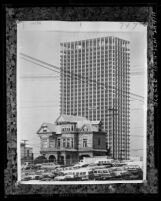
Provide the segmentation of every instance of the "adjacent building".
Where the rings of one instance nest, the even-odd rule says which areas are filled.
[[[104,156],[107,155],[106,144],[106,133],[102,129],[102,125],[101,121],[90,121],[86,119],[88,118],[78,116],[68,115],[60,115],[57,119],[54,124],[48,123],[43,123],[37,133],[39,135],[41,142],[41,148],[40,153],[46,157],[50,161],[56,162],[60,164],[64,164],[68,165],[77,162],[84,157]]]
[[[103,128],[107,133],[106,140],[111,151],[113,158],[118,159],[129,159],[129,149],[130,141],[129,143],[130,123],[130,102],[129,98],[130,82],[130,62],[129,41],[111,36],[107,37],[96,38],[92,39],[60,43],[61,51],[60,59],[61,73],[61,78],[60,82],[61,86],[61,101],[60,114],[83,116],[92,121],[96,121],[100,120],[103,124]]]
[[[30,146],[25,144],[26,143],[21,142],[20,144],[21,154],[21,164],[24,164],[26,162],[32,163],[33,161],[33,147]]]

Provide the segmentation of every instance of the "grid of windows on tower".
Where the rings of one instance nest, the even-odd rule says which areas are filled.
[[[102,120],[104,130],[109,131],[106,133],[112,133],[112,137],[107,137],[109,140],[109,145],[114,153],[114,147],[122,146],[118,150],[124,149],[124,153],[120,152],[125,159],[128,159],[129,154],[129,138],[128,138],[130,130],[129,124],[130,118],[129,114],[130,110],[130,101],[129,97],[130,87],[130,56],[129,41],[124,40],[116,37],[105,37],[79,41],[65,42],[60,44],[61,48],[60,56],[61,72],[61,106],[60,110],[61,114],[84,116],[90,120]],[[124,138],[121,144],[117,144],[117,140]],[[117,159],[119,153],[116,150],[115,156]]]

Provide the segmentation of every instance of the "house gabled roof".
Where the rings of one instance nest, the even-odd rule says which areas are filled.
[[[61,114],[56,120],[55,122],[57,123],[58,122],[67,122],[76,123],[80,121],[85,121],[88,119],[85,117],[77,116],[73,115],[69,115]]]
[[[87,129],[87,131],[91,132],[95,132],[93,131],[98,132],[98,129],[90,123],[86,123],[81,127],[80,131],[83,131],[83,128],[86,127]]]
[[[41,130],[45,125],[48,130],[48,132],[56,132],[56,124],[48,123],[43,123],[37,132],[37,134],[39,134]]]
[[[86,126],[87,130],[87,131],[92,132],[92,125],[89,123],[84,124],[81,128],[80,131],[84,131],[83,130]]]

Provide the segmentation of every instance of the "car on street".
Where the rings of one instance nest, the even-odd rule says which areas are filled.
[[[60,176],[56,176],[54,179],[54,181],[64,181],[66,178],[66,176],[64,175]]]
[[[135,173],[142,172],[142,169],[137,165],[128,165],[130,166],[126,166],[125,169],[132,173]]]
[[[34,176],[32,175],[28,176],[27,176],[22,179],[22,181],[29,181],[34,179]]]
[[[44,171],[42,168],[41,170],[38,170],[34,171],[38,174],[40,174],[44,173]]]
[[[109,168],[110,173],[112,177],[119,177],[124,176],[128,174],[128,171],[121,167],[111,167],[113,168]]]
[[[35,175],[33,179],[36,180],[40,180],[44,177],[41,175]]]
[[[103,169],[103,168],[99,169],[96,169],[89,172],[89,179],[92,180],[105,180],[111,178],[111,176],[110,171],[106,168]]]

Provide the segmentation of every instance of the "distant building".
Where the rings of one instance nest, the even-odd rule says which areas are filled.
[[[64,164],[68,165],[77,162],[85,156],[87,157],[100,156],[105,156],[107,152],[106,147],[106,132],[102,131],[101,126],[101,121],[95,121],[93,122],[88,120],[84,117],[69,115],[60,115],[57,119],[54,124],[48,123],[43,123],[37,133],[41,140],[41,148],[40,153],[46,157],[50,161],[54,161],[60,164]]]
[[[30,146],[25,144],[26,143],[21,142],[20,144],[21,152],[21,164],[23,164],[27,162],[33,162],[33,147]]]
[[[131,155],[130,160],[137,161],[141,161],[142,159],[142,157],[138,156],[132,156]]]

